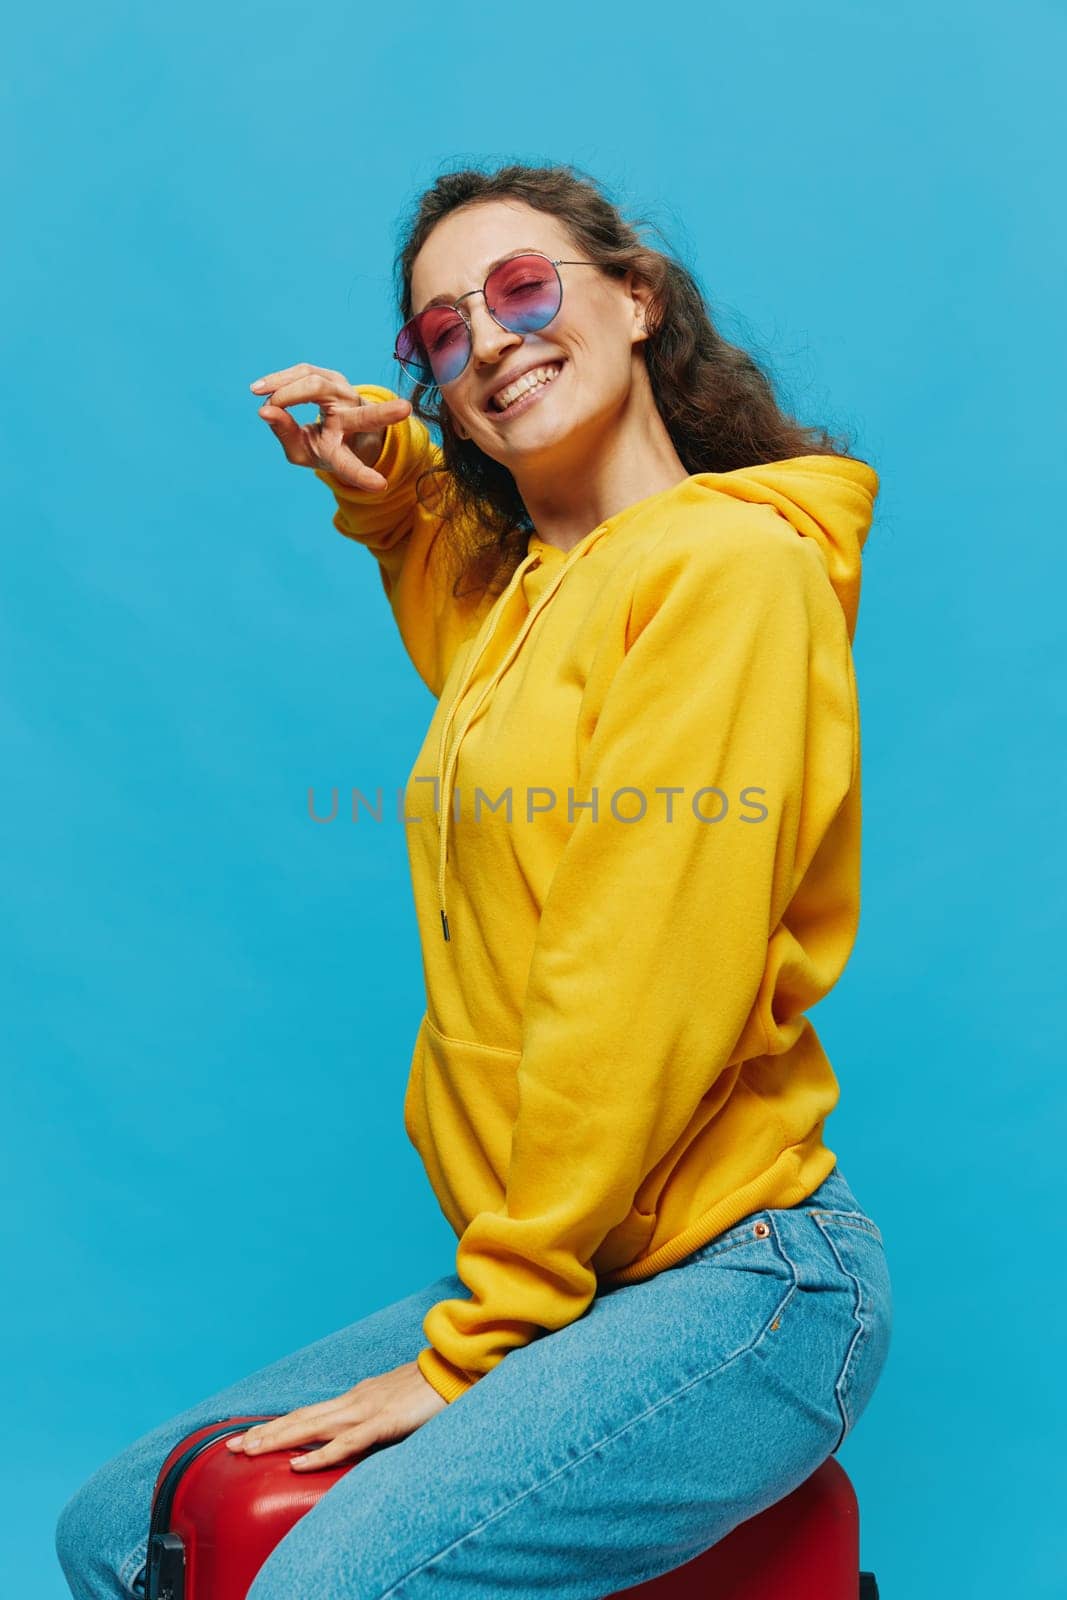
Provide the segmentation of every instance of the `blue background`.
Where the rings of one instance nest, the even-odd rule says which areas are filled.
[[[93,1469],[153,1425],[219,1387],[450,1270],[455,1246],[401,1125],[402,1090],[421,1005],[421,973],[401,824],[309,821],[308,790],[396,794],[433,706],[402,650],[371,558],[332,530],[329,490],[286,462],[247,388],[257,375],[302,360],[393,385],[391,263],[399,219],[443,165],[571,159],[600,178],[630,214],[650,216],[698,274],[727,335],[767,360],[801,418],[847,429],[883,478],[855,646],[864,724],[864,899],[859,941],[844,979],[814,1015],[843,1086],[827,1141],[887,1240],[897,1301],[893,1349],[877,1395],[841,1455],[861,1496],[863,1553],[888,1598],[1064,1594],[1061,1347],[1063,1042],[1056,992],[1063,937],[1055,734],[1062,736],[1063,277],[1063,13],[1052,8],[795,6],[637,8],[543,4],[539,23],[467,3],[390,8],[249,4],[74,7],[68,2],[9,20],[4,121],[4,579],[0,596],[3,841],[0,1369],[4,1374],[0,1592],[56,1600],[68,1595],[51,1548],[58,1509]]]

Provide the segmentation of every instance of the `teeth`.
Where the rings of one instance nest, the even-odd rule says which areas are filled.
[[[539,367],[528,373],[523,375],[493,397],[494,408],[504,410],[524,393],[542,383],[547,383],[553,380],[561,368],[562,362]]]

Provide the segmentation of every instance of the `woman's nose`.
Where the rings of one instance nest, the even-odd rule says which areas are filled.
[[[482,297],[467,303],[471,327],[472,352],[475,364],[495,364],[508,349],[523,343],[523,336],[501,326],[489,312]]]

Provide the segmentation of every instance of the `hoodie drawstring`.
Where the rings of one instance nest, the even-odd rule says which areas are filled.
[[[466,717],[446,760],[445,751],[448,732],[454,715],[493,636],[514,590],[518,587],[526,571],[541,561],[541,555],[536,552],[526,558],[514,574],[509,587],[497,602],[490,625],[480,646],[472,655],[443,723],[438,756],[437,790],[440,800],[438,890],[443,935],[445,942],[451,939],[447,915],[445,886],[449,823],[452,806],[452,786],[461,743],[482,705],[517,652],[534,621],[553,596],[571,564],[569,558],[562,562],[555,577],[530,611],[507,652]],[[582,543],[583,555],[597,540]]]

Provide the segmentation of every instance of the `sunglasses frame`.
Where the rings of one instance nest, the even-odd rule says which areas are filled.
[[[482,294],[488,312],[499,325],[510,332],[534,332],[548,326],[562,308],[563,282],[557,268],[564,264],[598,266],[600,263],[562,258],[550,258],[542,252],[523,250],[498,262],[487,273],[482,286],[466,292],[455,301],[446,305],[439,303],[420,312],[405,322],[397,334],[393,354],[404,372],[416,385],[428,389],[439,389],[443,386],[431,375],[429,379],[417,376],[411,372],[399,352],[399,343],[406,330],[416,327],[428,312],[449,309],[454,310],[466,328],[468,348],[465,363],[456,376],[446,381],[449,385],[457,381],[467,369],[473,352],[473,331],[470,318],[459,302],[478,294]],[[559,289],[559,298],[556,309],[551,316],[540,328],[521,330],[509,328],[494,312],[486,296],[486,287],[495,273],[515,262],[525,259],[536,259],[553,267]]]

